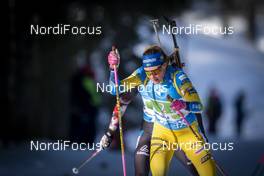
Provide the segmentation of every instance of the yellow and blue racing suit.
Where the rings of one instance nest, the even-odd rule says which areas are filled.
[[[200,113],[203,108],[198,95],[192,84],[186,74],[180,69],[168,66],[162,82],[158,84],[153,84],[153,82],[147,78],[143,67],[140,67],[136,70],[127,78],[119,82],[119,88],[120,92],[125,91],[129,91],[134,88],[137,88],[142,98],[143,102],[144,120],[148,121],[150,120],[154,121],[151,143],[150,164],[152,175],[157,176],[161,176],[166,175],[174,151],[179,149],[183,151],[192,162],[201,176],[207,176],[216,175],[215,164],[211,157],[211,153],[203,148],[204,141],[198,127],[197,119],[195,113]],[[183,100],[187,103],[187,109],[181,113],[183,113],[185,118],[192,127],[197,135],[195,136],[186,123],[177,112],[172,111],[170,107],[171,103],[171,99]],[[111,72],[110,77],[111,93],[115,95],[114,72]],[[155,118],[147,119],[154,116]],[[175,148],[176,144],[178,147]]]

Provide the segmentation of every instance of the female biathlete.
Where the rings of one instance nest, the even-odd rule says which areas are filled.
[[[145,145],[144,141],[149,141],[149,136],[151,135],[150,159],[149,159],[152,175],[166,175],[172,157],[175,151],[175,144],[180,145],[181,156],[186,156],[184,161],[182,160],[186,165],[190,159],[200,176],[201,175],[215,175],[215,164],[211,156],[210,152],[204,149],[202,144],[205,142],[199,126],[198,115],[202,110],[202,106],[198,95],[187,76],[181,69],[170,66],[166,61],[166,56],[159,46],[153,46],[145,50],[142,57],[143,65],[133,72],[131,76],[121,81],[119,85],[124,85],[127,87],[126,92],[131,92],[133,88],[137,88],[143,100],[144,120],[149,117],[152,117],[153,123],[153,129],[143,126],[144,132],[140,140],[137,148],[135,160],[136,172],[137,173],[137,161],[143,160],[137,158],[137,153],[141,153],[140,148]],[[119,65],[119,59],[116,54],[112,51],[107,58],[111,68],[115,65]],[[111,135],[111,124],[109,130],[103,137],[101,141],[102,146],[107,146],[107,140]],[[113,70],[110,74],[110,84],[112,87],[112,94],[115,94],[114,77]],[[143,140],[146,133],[149,133],[146,136],[147,140]],[[147,165],[146,167],[140,170],[148,170]],[[189,123],[194,131],[190,130]],[[183,113],[184,118],[180,117]]]

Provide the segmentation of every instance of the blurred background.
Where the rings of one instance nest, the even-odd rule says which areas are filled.
[[[27,175],[71,175],[72,167],[77,165],[91,153],[91,151],[30,151],[30,140],[50,141],[67,140],[93,142],[98,142],[108,126],[116,98],[104,92],[96,92],[96,83],[108,83],[109,69],[106,61],[107,55],[114,43],[118,47],[121,57],[119,73],[120,78],[124,78],[141,65],[140,58],[144,48],[151,44],[158,44],[152,25],[149,20],[158,18],[160,23],[159,33],[162,45],[167,54],[172,53],[174,47],[170,36],[162,33],[163,15],[176,20],[178,26],[186,26],[193,24],[222,27],[232,26],[235,32],[231,35],[206,35],[202,33],[195,35],[182,34],[177,36],[181,58],[186,65],[184,69],[189,76],[200,96],[205,107],[203,119],[210,142],[234,142],[234,151],[216,151],[215,156],[229,175],[263,175],[264,169],[263,163],[264,147],[263,135],[264,93],[264,2],[259,0],[247,0],[242,2],[237,0],[204,0],[200,1],[188,0],[172,0],[161,2],[142,2],[131,1],[125,2],[118,0],[107,3],[99,0],[95,2],[78,0],[50,1],[26,1],[8,0],[9,29],[8,34],[8,58],[2,58],[0,82],[1,105],[0,140],[0,175],[6,176]],[[129,106],[124,117],[128,175],[133,175],[133,154],[142,118],[142,103],[139,95]],[[118,139],[116,145],[101,154],[84,167],[80,175],[122,175],[121,155],[118,149]],[[30,35],[30,24],[38,24],[42,26],[54,26],[58,24],[68,24],[76,26],[101,26],[102,35]],[[170,175],[188,175],[186,171],[174,158],[170,170]]]

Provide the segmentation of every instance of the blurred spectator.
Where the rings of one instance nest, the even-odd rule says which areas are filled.
[[[75,73],[72,79],[71,86],[71,132],[70,130],[71,141],[78,142],[84,142],[93,143],[96,136],[96,120],[98,112],[98,107],[101,102],[100,96],[96,90],[96,84],[94,78],[94,73],[88,65],[85,65],[79,70]]]
[[[242,91],[240,91],[236,97],[235,100],[235,104],[234,102],[236,115],[235,117],[236,119],[236,128],[238,136],[240,136],[242,130],[241,127],[242,127],[245,115],[244,105],[245,97],[245,93]]]
[[[214,134],[216,134],[216,125],[218,120],[221,116],[222,112],[222,103],[217,90],[214,88],[213,87],[210,91],[209,96],[207,102],[206,114],[209,120],[209,133]]]

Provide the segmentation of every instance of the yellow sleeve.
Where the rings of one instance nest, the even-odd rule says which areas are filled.
[[[193,86],[191,82],[187,76],[183,71],[180,70],[175,72],[173,77],[174,79],[174,85],[178,93],[180,94],[184,101],[188,102],[189,104],[188,103],[189,110],[194,112],[198,112],[202,111],[203,107],[198,94],[196,90]]]
[[[126,91],[129,90],[130,90],[140,85],[141,83],[142,85],[142,82],[140,78],[140,76],[138,72],[138,70],[137,70],[135,71],[131,74],[131,75],[124,79],[120,81],[120,85],[124,85],[126,87]]]
[[[140,67],[131,74],[131,75],[124,79],[120,81],[119,82],[119,91],[120,93],[124,92],[131,91],[131,89],[135,88],[144,82],[141,80],[145,80],[145,74],[143,74],[143,70],[144,71],[142,67]],[[113,95],[115,95],[115,84],[114,73],[112,70],[110,74],[110,79],[109,81],[110,85],[112,88],[110,93]]]

